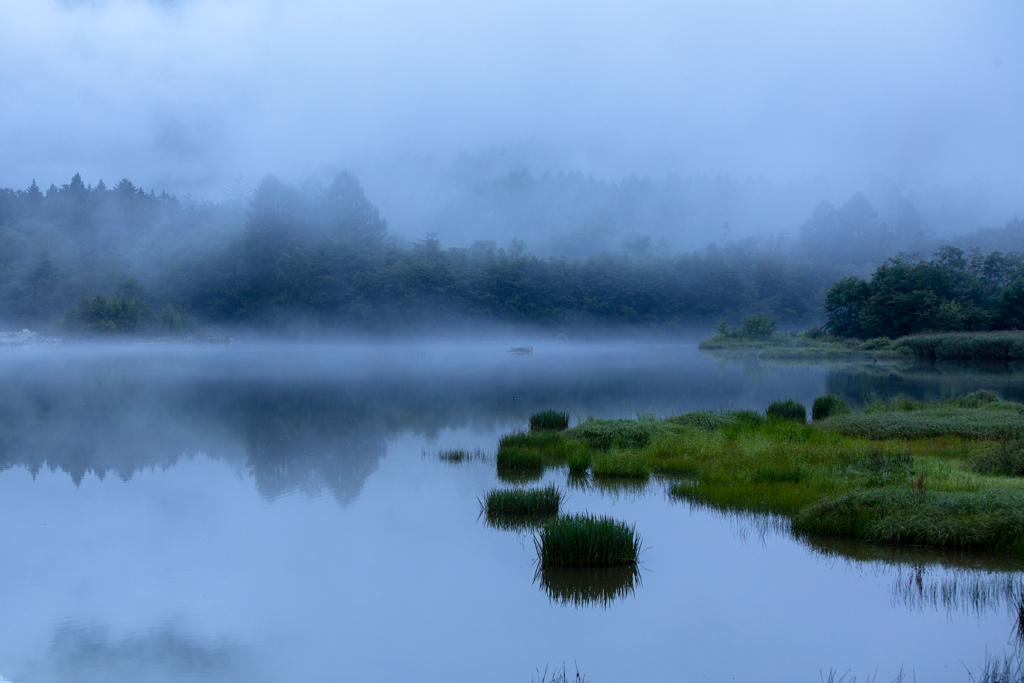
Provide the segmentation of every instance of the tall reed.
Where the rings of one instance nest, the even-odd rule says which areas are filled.
[[[608,517],[589,514],[580,514],[560,517],[550,521],[542,528],[535,542],[542,567],[561,566],[608,566],[637,563],[642,541],[634,527]]]

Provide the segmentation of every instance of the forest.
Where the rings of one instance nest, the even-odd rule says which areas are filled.
[[[787,326],[805,326],[826,320],[834,335],[892,334],[927,329],[992,329],[1020,324],[1010,313],[1024,294],[1020,256],[941,249],[932,261],[903,255],[885,259],[909,238],[879,219],[872,205],[859,193],[840,206],[822,203],[811,213],[795,238],[752,238],[677,254],[651,247],[650,238],[638,234],[622,249],[579,258],[537,256],[515,237],[504,245],[482,239],[464,247],[444,246],[432,232],[414,241],[394,235],[354,175],[342,171],[330,181],[289,184],[268,175],[250,192],[212,203],[143,191],[126,178],[113,187],[86,185],[77,173],[67,185],[0,190],[0,319],[12,327],[46,327],[66,334],[95,333],[180,334],[207,327],[305,331],[339,329],[382,332],[464,324],[527,324],[566,333],[621,327],[668,330],[710,325],[722,318],[765,313]],[[1024,225],[1017,221],[985,233],[989,244],[1020,243]],[[925,234],[913,220],[906,220],[918,240]],[[891,312],[912,302],[913,313]]]
[[[944,246],[930,259],[902,254],[889,258],[866,281],[854,276],[844,278],[835,284],[826,295],[827,329],[836,336],[867,338],[883,336],[893,338],[924,332],[950,332],[1024,329],[1024,255],[994,251],[984,256],[978,247],[967,253],[957,247]]]

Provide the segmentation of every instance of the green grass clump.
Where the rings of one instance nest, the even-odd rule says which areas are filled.
[[[839,397],[832,394],[828,394],[815,398],[812,407],[812,417],[815,422],[832,416],[844,414],[851,412],[845,401]]]
[[[558,432],[542,431],[540,432],[516,432],[503,435],[499,440],[497,455],[497,467],[499,471],[519,471],[540,470],[546,465],[557,465],[563,463],[566,455],[571,446]]]
[[[607,450],[611,448],[642,448],[650,442],[662,423],[652,420],[635,421],[631,420],[590,420],[565,432],[566,437],[584,442],[593,449],[600,450]]]
[[[666,421],[683,426],[689,426],[708,431],[714,430],[726,425],[736,424],[737,419],[734,415],[730,413],[707,411],[694,411],[685,414],[667,418]]]
[[[566,455],[567,463],[571,474],[577,475],[586,473],[591,464],[592,456],[590,451],[585,444],[574,442]]]
[[[894,346],[921,358],[976,360],[1015,360],[1024,359],[1024,332],[1003,331],[1005,332],[967,332],[917,335],[898,339]]]
[[[977,454],[969,463],[970,469],[982,475],[999,475],[1015,477],[1024,477],[1024,439],[1019,436],[1012,438],[1005,438],[1000,440],[992,447]]]
[[[452,448],[439,450],[438,457],[441,461],[452,464],[460,464],[465,462],[486,460],[486,454],[479,448],[471,450],[464,448]]]
[[[803,404],[791,398],[774,400],[770,403],[766,411],[766,415],[769,419],[784,420],[792,420],[802,422],[806,422],[806,409]]]
[[[646,478],[650,475],[651,467],[640,453],[623,452],[619,451],[605,453],[595,456],[592,461],[591,468],[594,477],[615,478]]]
[[[546,410],[531,415],[529,419],[529,426],[531,431],[563,431],[568,428],[570,417],[569,413],[552,410]]]
[[[858,538],[863,540],[902,545],[911,545],[959,550],[980,550],[1021,552],[1024,548],[1024,492],[1010,490],[971,492],[941,492],[889,487],[874,490],[858,491],[820,501],[805,508],[793,519],[793,527],[796,532]]]
[[[485,509],[487,516],[506,515],[557,515],[559,510],[563,495],[561,490],[553,484],[543,488],[535,489],[512,488],[491,490],[487,495],[484,502]]]
[[[845,435],[881,439],[915,439],[947,435],[971,439],[996,440],[1024,434],[1024,405],[1006,401],[992,401],[977,392],[969,396],[928,405],[907,399],[898,399],[871,405],[862,412],[828,418],[821,423],[822,429],[833,430]]]
[[[607,517],[588,514],[557,517],[544,525],[535,541],[541,568],[564,567],[610,566],[637,563],[641,546],[641,538],[636,533],[634,527]]]
[[[497,470],[502,471],[519,471],[542,470],[544,466],[544,458],[542,453],[518,446],[508,446],[498,449],[497,458]]]

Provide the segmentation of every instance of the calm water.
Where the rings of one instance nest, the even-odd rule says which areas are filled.
[[[550,406],[603,417],[727,407],[763,408],[773,397],[792,396],[807,402],[829,389],[856,403],[897,393],[931,399],[991,387],[1007,398],[1024,399],[1024,376],[1007,367],[773,367],[750,360],[721,361],[699,354],[693,345],[536,345],[533,357],[509,356],[503,344],[328,346],[235,344],[210,348],[146,345],[1,349],[0,372],[0,679],[11,681],[528,681],[547,665],[574,664],[594,683],[661,680],[816,681],[831,669],[890,680],[902,668],[923,680],[963,680],[991,654],[1015,647],[1019,618],[1015,563],[795,540],[771,520],[714,515],[671,500],[658,480],[642,490],[572,489],[568,510],[607,513],[636,525],[647,547],[639,580],[611,601],[587,602],[588,580],[537,577],[530,534],[490,529],[478,517],[478,498],[497,483],[492,462],[447,465],[435,457],[442,446],[481,447],[492,454],[498,434],[525,426],[529,413]],[[544,478],[565,486],[566,473],[550,470]]]

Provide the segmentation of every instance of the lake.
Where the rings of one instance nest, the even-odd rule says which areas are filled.
[[[538,576],[532,534],[491,528],[480,518],[480,499],[499,482],[492,458],[452,465],[437,458],[443,447],[479,448],[492,457],[498,435],[525,427],[530,413],[553,406],[577,417],[629,417],[649,411],[661,416],[698,409],[763,408],[773,399],[789,395],[807,404],[829,390],[857,405],[898,393],[931,400],[984,388],[1024,401],[1024,373],[1006,366],[853,363],[828,366],[770,365],[753,358],[712,358],[692,344],[535,344],[532,356],[510,355],[508,343],[282,344],[247,342],[212,346],[144,344],[26,346],[0,350],[0,680],[21,683],[48,681],[529,681],[563,664],[595,683],[666,680],[817,681],[831,672],[891,681],[901,669],[923,680],[965,680],[992,654],[1012,651],[1020,643],[1022,562],[793,538],[778,519],[710,512],[672,499],[658,478],[644,487],[568,486],[565,470],[548,470],[542,480],[567,488],[567,510],[603,513],[635,525],[645,548],[638,577],[624,578],[606,599],[594,599],[594,586],[615,576]]]

